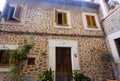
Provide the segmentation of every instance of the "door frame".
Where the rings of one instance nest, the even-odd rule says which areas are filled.
[[[48,40],[49,44],[49,68],[51,68],[51,70],[55,72],[56,68],[55,65],[56,67],[55,63],[56,65],[56,60],[55,62],[56,57],[55,48],[58,47],[71,47],[71,59],[72,67],[72,71],[79,70],[80,70],[78,56],[78,42],[73,40],[60,40],[54,39],[50,39]]]

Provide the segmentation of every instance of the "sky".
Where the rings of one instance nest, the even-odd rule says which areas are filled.
[[[0,0],[0,11],[2,11],[4,7],[6,0]]]
[[[0,0],[0,11],[2,11],[4,7],[6,0]],[[118,1],[120,4],[120,0],[115,0]],[[89,0],[84,0],[87,1],[91,1]],[[78,1],[80,0],[75,0]],[[100,0],[95,0],[98,1]]]

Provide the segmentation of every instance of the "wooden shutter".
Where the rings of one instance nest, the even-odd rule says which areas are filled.
[[[88,15],[86,15],[87,25],[89,28],[91,25],[90,16]]]
[[[55,11],[55,21],[57,25],[58,23],[58,13],[56,9]]]
[[[67,18],[67,13],[62,13],[62,24],[64,25],[68,25]]]
[[[23,7],[19,6],[21,5],[16,5],[13,16],[13,18],[17,20],[17,21],[21,21],[23,11]]]
[[[97,27],[96,24],[95,16],[91,16],[92,26],[92,27],[96,28]]]
[[[7,20],[8,20],[9,16],[9,13],[11,8],[9,4],[7,2],[6,5],[4,9],[2,14],[4,19]]]
[[[17,60],[16,59],[11,57],[9,61],[9,65],[12,66],[14,66],[17,62]]]

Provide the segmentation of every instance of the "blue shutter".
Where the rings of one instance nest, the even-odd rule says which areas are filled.
[[[0,20],[1,22],[2,15],[1,10],[0,13]]]
[[[8,20],[9,16],[9,13],[11,8],[9,4],[7,2],[6,5],[2,15],[4,16],[2,17],[6,20]]]

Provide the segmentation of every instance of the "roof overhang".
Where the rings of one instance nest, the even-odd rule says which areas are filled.
[[[92,8],[97,9],[100,5],[101,4],[90,1],[86,1],[80,0],[81,1],[69,0],[42,0],[50,3],[57,3],[66,4],[77,5],[83,7],[88,7]]]

